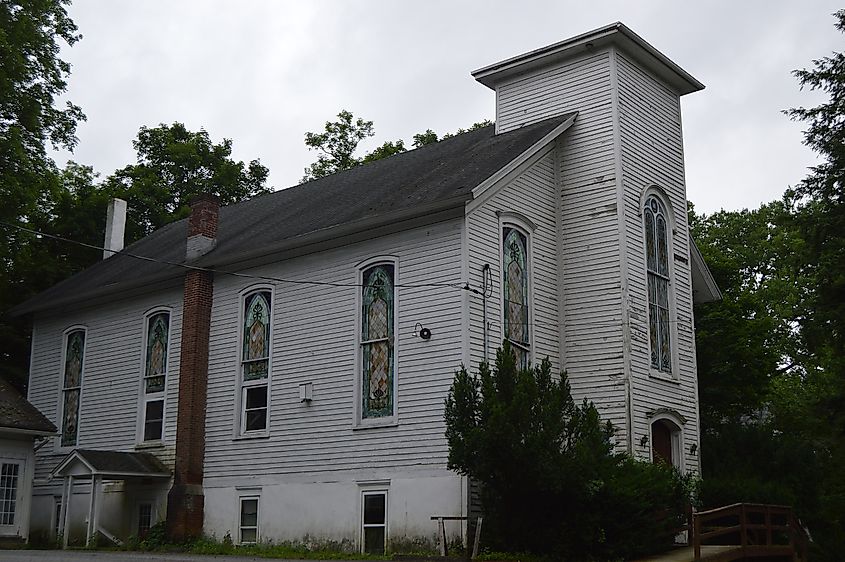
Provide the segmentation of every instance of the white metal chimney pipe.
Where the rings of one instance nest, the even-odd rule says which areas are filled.
[[[103,259],[106,259],[115,253],[123,249],[124,245],[125,225],[126,221],[127,201],[117,198],[113,198],[108,204],[104,243]]]

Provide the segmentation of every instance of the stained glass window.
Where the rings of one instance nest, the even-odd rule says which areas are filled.
[[[241,432],[261,432],[267,430],[269,362],[271,340],[270,331],[272,311],[271,307],[272,297],[270,291],[258,291],[247,294],[243,300],[243,315],[241,361]]]
[[[142,406],[143,423],[142,428],[142,440],[146,442],[161,440],[163,435],[164,415],[164,393],[166,386],[166,378],[168,365],[170,314],[166,312],[157,312],[147,318],[146,329],[146,341],[144,369],[144,398]]]
[[[167,368],[169,325],[169,314],[164,312],[155,314],[148,319],[147,326],[147,343],[145,369],[145,393],[162,392],[165,388],[165,381]]]
[[[648,284],[650,363],[652,368],[666,373],[672,373],[670,316],[669,299],[669,260],[667,214],[664,206],[656,197],[652,196],[647,199],[643,212],[646,240]]]
[[[503,232],[503,261],[502,284],[504,307],[504,337],[510,342],[516,356],[518,365],[524,368],[528,367],[530,351],[530,339],[529,324],[530,320],[529,301],[529,277],[527,251],[527,237],[520,231],[511,227],[504,227]]]
[[[363,274],[361,329],[361,341],[363,370],[362,385],[362,418],[371,418],[389,416],[393,415],[394,407],[393,387],[394,383],[394,309],[395,305],[394,282],[394,266],[390,264],[381,264],[365,270]]]
[[[61,446],[73,446],[77,445],[78,433],[79,407],[84,364],[85,330],[76,330],[67,334],[65,340],[66,344],[63,380],[63,405]]]
[[[243,366],[243,379],[247,381],[267,378],[268,374],[270,335],[270,293],[263,291],[249,295],[245,300],[243,334],[242,362]]]

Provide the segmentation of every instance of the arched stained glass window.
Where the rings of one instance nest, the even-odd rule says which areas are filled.
[[[667,214],[663,204],[656,196],[650,196],[647,200],[643,211],[646,240],[649,316],[650,363],[652,368],[667,373],[672,373],[672,363],[669,294],[669,262]]]
[[[243,300],[243,314],[241,364],[241,416],[240,427],[241,433],[266,431],[268,427],[269,372],[272,312],[272,292],[265,290],[247,293]]]
[[[530,352],[530,341],[529,278],[527,245],[527,237],[520,231],[512,227],[504,227],[503,232],[503,264],[502,285],[504,305],[504,338],[509,341],[516,355],[518,363],[523,369],[528,367]]]
[[[74,330],[65,335],[65,357],[63,379],[63,404],[61,446],[76,446],[78,438],[78,426],[80,397],[84,365],[85,330]]]
[[[146,359],[145,386],[146,392],[159,392],[164,390],[167,365],[169,326],[169,313],[158,313],[148,319],[148,325]]]
[[[169,332],[170,314],[166,312],[157,312],[147,318],[146,330],[146,342],[144,372],[144,382],[142,438],[142,442],[159,441],[163,438],[165,392],[169,348]]]
[[[362,418],[372,418],[390,416],[394,413],[394,318],[395,311],[394,268],[393,264],[381,264],[363,271],[361,325],[362,381]]]
[[[268,372],[270,337],[270,293],[262,291],[252,294],[245,299],[242,360],[243,366],[243,379],[246,381],[267,378]]]

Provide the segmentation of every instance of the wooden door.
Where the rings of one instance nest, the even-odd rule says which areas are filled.
[[[653,423],[651,427],[652,441],[652,456],[653,462],[664,462],[671,466],[675,465],[672,453],[672,431],[668,424],[662,420],[658,420]]]

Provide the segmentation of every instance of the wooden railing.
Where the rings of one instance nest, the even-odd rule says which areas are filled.
[[[717,559],[734,560],[740,558],[760,557],[791,556],[793,560],[806,562],[809,539],[805,531],[789,506],[743,503],[736,504],[696,513],[693,516],[693,533],[694,561],[701,561],[702,545],[735,545],[736,549],[725,551]]]

